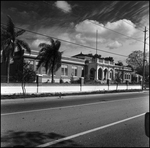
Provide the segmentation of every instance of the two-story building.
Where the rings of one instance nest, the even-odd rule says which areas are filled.
[[[61,67],[55,72],[54,77],[54,82],[59,83],[61,78],[63,82],[67,82],[70,83],[71,77],[75,78],[73,79],[77,81],[80,77],[84,77],[84,80],[94,80],[98,81],[102,83],[106,83],[106,80],[109,79],[111,83],[114,83],[118,75],[121,77],[123,83],[127,81],[131,82],[132,80],[132,76],[133,72],[131,68],[126,66],[119,66],[117,65],[112,61],[105,60],[105,58],[95,58],[90,54],[84,54],[80,53],[80,54],[70,57],[68,57],[62,56],[61,65]],[[51,82],[51,75],[47,75],[44,67],[40,67],[37,71],[36,67],[38,63],[38,59],[36,59],[37,55],[38,55],[38,51],[33,50],[32,49],[31,54],[24,53],[23,60],[31,66],[36,73],[42,75],[42,82]],[[14,62],[15,63],[11,63],[10,74],[10,76],[14,75],[16,67],[16,63]],[[1,78],[6,76],[6,64],[2,66],[1,67]],[[142,79],[137,78],[137,82]],[[138,75],[138,77],[142,77],[140,76]]]

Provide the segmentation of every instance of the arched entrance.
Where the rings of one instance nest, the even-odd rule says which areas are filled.
[[[99,67],[98,74],[98,80],[102,80],[102,72],[103,72],[101,67],[100,69]]]
[[[110,79],[113,80],[114,79],[113,76],[113,70],[111,68],[110,73]]]
[[[95,70],[96,69],[92,68],[90,70],[90,80],[94,80],[95,78]]]
[[[106,68],[104,71],[104,80],[107,80],[108,78],[108,70]]]

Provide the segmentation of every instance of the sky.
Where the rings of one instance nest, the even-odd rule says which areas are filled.
[[[87,54],[91,53],[95,55],[97,47],[97,53],[105,57],[114,57],[115,62],[120,61],[125,62],[127,57],[120,56],[116,54],[127,56],[131,53],[136,50],[144,51],[144,30],[146,25],[147,30],[146,37],[149,37],[149,1],[1,1],[1,23],[6,24],[7,20],[7,14],[11,17],[16,27],[29,30],[35,32],[59,39],[61,42],[60,51],[63,51],[63,56],[71,57],[82,52],[83,54]],[[41,49],[37,46],[41,43],[50,43],[49,38],[36,34],[27,31],[19,37],[28,43],[31,49],[39,51]],[[149,51],[149,38],[147,38],[146,43],[146,51]],[[76,44],[85,45],[83,46],[75,45]],[[69,41],[65,43],[63,40]],[[83,47],[85,46],[91,47],[90,48]],[[75,44],[68,43],[70,42]],[[132,39],[135,38],[136,40]]]

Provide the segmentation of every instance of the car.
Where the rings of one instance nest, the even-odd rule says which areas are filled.
[[[147,112],[145,115],[145,133],[148,138],[149,136],[149,114],[150,112]]]

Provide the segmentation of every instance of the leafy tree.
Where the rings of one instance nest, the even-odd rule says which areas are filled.
[[[21,82],[22,86],[23,94],[24,94],[26,93],[25,86],[26,83],[30,83],[34,82],[36,77],[36,73],[30,65],[30,61],[29,63],[24,62],[22,67],[22,64],[20,64],[19,63],[18,68],[15,73],[15,74],[12,79],[13,82]]]
[[[17,38],[25,32],[26,31],[22,29],[18,31],[15,30],[15,26],[11,18],[9,17],[11,16],[6,16],[8,17],[8,21],[6,26],[1,26],[1,46],[2,54],[2,58],[4,62],[7,62],[7,83],[9,83],[10,60],[12,60],[14,56],[15,51],[16,47],[17,49],[20,53],[20,57],[21,56],[23,55],[21,54],[23,49],[24,49],[29,53],[31,53],[31,50],[27,43],[24,41]]]
[[[105,60],[109,61],[114,62],[114,61],[113,57],[106,57]]]
[[[133,67],[134,71],[136,71],[137,74],[143,75],[143,52],[139,50],[138,51],[134,51],[130,54],[126,60],[127,64],[131,65]],[[145,76],[148,77],[149,73],[149,55],[148,51],[145,55],[146,62],[145,63]]]
[[[122,81],[122,76],[121,72],[117,72],[115,77],[116,79],[115,78],[116,83],[121,83]]]
[[[95,58],[101,58],[101,55],[97,54],[96,54],[92,57]]]
[[[34,68],[30,67],[30,65],[28,63],[24,62],[23,67],[23,71],[22,73],[22,68],[21,67],[17,69],[17,70],[14,76],[13,77],[13,81],[18,82],[22,82],[22,78],[23,78],[23,82],[27,83],[28,82],[34,82],[35,81],[36,73],[33,69]]]
[[[62,54],[64,52],[60,52],[59,50],[61,43],[61,42],[57,40],[55,41],[52,39],[50,39],[51,44],[49,44],[43,43],[39,44],[39,46],[41,49],[37,57],[38,60],[39,58],[38,66],[37,64],[37,69],[42,66],[45,67],[46,71],[46,73],[51,74],[52,74],[52,83],[54,83],[54,72],[55,72],[60,68],[61,64],[61,60]]]
[[[122,61],[117,61],[119,62],[114,65],[122,66],[123,66],[123,65]]]

